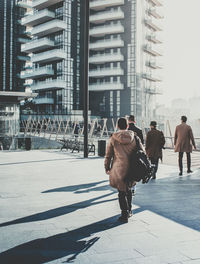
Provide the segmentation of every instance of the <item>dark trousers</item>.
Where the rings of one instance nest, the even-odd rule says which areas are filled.
[[[158,168],[159,158],[150,158],[151,164],[155,165],[155,170],[154,171],[156,175]]]
[[[179,169],[181,173],[183,170],[183,161],[182,163],[183,157],[183,152],[179,152],[179,161],[178,159],[179,163]],[[190,152],[188,152],[186,153],[187,157],[187,170],[190,170],[191,168],[191,157]]]
[[[118,195],[120,208],[122,212],[126,212],[131,210],[132,206],[132,194],[131,189],[129,190],[125,191],[127,192],[121,191],[119,191]]]

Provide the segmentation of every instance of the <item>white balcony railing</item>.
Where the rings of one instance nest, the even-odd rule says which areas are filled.
[[[99,41],[92,43],[90,43],[89,48],[92,50],[100,50],[108,48],[112,48],[123,47],[124,45],[124,41],[120,39],[110,39],[108,40]]]
[[[103,36],[107,34],[113,34],[122,33],[124,32],[124,28],[122,24],[110,24],[110,25],[94,27],[95,28],[91,28],[89,32],[90,36],[97,37]]]
[[[40,39],[33,40],[28,42],[30,43],[28,43],[21,45],[21,51],[24,52],[29,53],[41,51],[48,48],[54,47],[54,41],[51,40],[47,38],[42,38]]]
[[[155,87],[145,87],[145,92],[152,95],[161,94],[159,95],[163,94],[163,92],[161,88]]]
[[[48,67],[40,67],[29,71],[28,70],[24,71],[21,72],[20,77],[22,79],[33,79],[41,77],[45,77],[52,76],[54,74],[54,70]]]
[[[62,0],[32,0],[32,7],[38,9],[38,10],[46,8],[50,6],[58,3],[64,1]]]
[[[49,9],[46,9],[42,10],[38,12],[33,13],[32,15],[28,15],[22,18],[21,20],[21,24],[23,25],[34,26],[39,24],[44,23],[55,18],[55,13],[51,11],[47,10]]]
[[[145,25],[152,29],[154,31],[162,31],[162,27],[161,26],[157,21],[149,20],[144,20]]]
[[[146,61],[146,66],[147,66],[153,69],[162,69],[163,67],[163,66],[155,62],[148,61],[147,63]]]
[[[146,0],[149,2],[152,4],[154,5],[152,6],[162,6],[163,4],[162,0]]]
[[[54,61],[65,59],[66,59],[66,52],[63,50],[57,49],[53,49],[55,50],[52,50],[36,54],[35,53],[32,57],[32,62],[42,63]]]
[[[102,68],[104,69],[90,70],[89,73],[89,77],[93,77],[95,78],[107,76],[119,76],[124,74],[124,73],[123,69],[119,68]]]
[[[63,30],[67,28],[67,24],[63,21],[62,20],[54,19],[53,21],[47,22],[43,24],[36,26],[32,29],[32,35],[36,36],[41,37],[57,32]]]
[[[101,91],[116,90],[122,90],[124,89],[124,85],[122,83],[112,82],[113,83],[107,82],[103,82],[105,83],[100,83],[90,84],[89,87],[89,91]]]
[[[54,104],[54,99],[53,98],[45,97],[35,97],[37,98],[33,99],[33,102],[36,104]]]
[[[89,63],[98,64],[110,62],[119,62],[124,60],[124,56],[121,54],[98,54],[100,55],[91,56],[89,59]]]
[[[145,73],[146,74],[142,74],[142,78],[146,79],[153,82],[161,82],[162,80],[163,79],[159,76],[157,76]]]
[[[147,36],[147,40],[148,40],[153,43],[157,44],[161,44],[162,42],[163,41],[159,39],[155,36]]]
[[[124,4],[124,0],[100,0],[102,1],[96,0],[92,0],[94,1],[90,1],[90,9],[97,10],[106,9],[104,8],[115,6],[122,5]]]
[[[32,1],[28,0],[21,0],[17,2],[17,4],[19,7],[26,8],[31,8],[32,6]]]
[[[161,19],[164,18],[163,14],[159,13],[156,9],[149,9],[148,12],[148,14],[152,16],[157,19]]]
[[[20,43],[24,43],[22,44],[26,43],[29,43],[30,41],[30,39],[26,38],[17,38],[17,41]]]
[[[145,45],[143,49],[146,53],[148,53],[153,56],[162,56],[162,51],[158,50],[157,48],[155,49],[148,45]]]
[[[102,23],[106,21],[112,20],[123,19],[124,17],[124,12],[121,10],[117,10],[115,11],[106,11],[95,14],[96,15],[91,15],[90,18],[90,22],[95,23]]]
[[[64,80],[54,79],[56,80],[52,80],[39,82],[35,84],[31,85],[31,88],[33,91],[48,90],[65,89],[67,85],[65,81]]]

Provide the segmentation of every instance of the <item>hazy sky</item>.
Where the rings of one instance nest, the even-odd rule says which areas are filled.
[[[187,98],[194,96],[200,96],[200,33],[199,29],[200,21],[200,0],[163,0],[164,4],[163,11],[165,17],[163,21],[164,29],[163,33],[164,69],[162,73],[164,78],[163,87],[164,94],[157,98],[159,102],[168,104],[173,99],[178,97]]]

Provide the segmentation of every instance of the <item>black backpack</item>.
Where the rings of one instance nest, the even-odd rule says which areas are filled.
[[[150,161],[147,157],[144,151],[141,149],[139,139],[137,136],[134,136],[136,143],[136,150],[135,150],[131,153],[129,163],[129,167],[128,174],[126,179],[129,183],[134,181],[138,182],[142,180],[142,183],[147,183],[150,179],[150,178],[154,176],[155,166],[156,165],[152,165]]]

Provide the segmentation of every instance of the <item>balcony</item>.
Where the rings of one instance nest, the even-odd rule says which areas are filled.
[[[123,69],[119,68],[105,68],[101,69],[91,70],[89,72],[89,77],[93,77],[95,78],[107,76],[119,76],[124,74],[124,73]]]
[[[117,62],[122,61],[124,60],[124,56],[120,54],[98,54],[100,55],[91,56],[89,59],[89,63],[96,64],[98,64],[110,62]]]
[[[52,50],[44,52],[38,54],[34,54],[32,57],[32,62],[43,63],[54,61],[61,60],[66,58],[66,52],[63,50],[57,49],[53,49],[55,50]]]
[[[92,50],[102,50],[108,48],[114,48],[123,47],[124,45],[124,41],[120,39],[108,39],[110,40],[99,41],[92,43],[90,43],[89,48]]]
[[[49,9],[46,9],[42,10],[38,12],[33,13],[32,15],[28,15],[24,17],[21,19],[21,23],[22,25],[35,26],[39,24],[44,23],[55,18],[55,13],[51,11],[47,10]]]
[[[162,52],[156,49],[157,50],[153,49],[152,48],[152,47],[148,45],[145,45],[143,50],[147,53],[153,56],[162,56]]]
[[[107,82],[103,82],[105,83],[100,83],[90,84],[89,87],[89,91],[102,91],[117,90],[122,90],[124,89],[124,85],[122,83],[112,82],[114,83]]]
[[[92,0],[94,1],[90,1],[90,9],[97,10],[106,9],[104,8],[111,7],[121,5],[125,4],[124,3],[124,0],[100,0],[102,1],[96,0]]]
[[[46,67],[41,67],[34,69],[31,71],[25,71],[21,72],[20,78],[23,79],[33,79],[37,78],[46,77],[54,75],[54,73],[53,69]]]
[[[30,61],[30,56],[19,55],[18,54],[17,59],[21,61],[26,61],[24,62],[29,61]]]
[[[146,0],[149,2],[152,4],[154,5],[152,6],[163,6],[162,0]]]
[[[163,66],[154,62],[148,61],[150,62],[146,62],[146,66],[151,68],[154,69],[162,69],[163,67]]]
[[[154,95],[159,94],[159,95],[163,94],[163,93],[162,89],[161,89],[157,87],[152,87],[154,88],[148,87],[146,87],[145,90],[146,93],[152,95]]]
[[[67,28],[67,24],[63,21],[62,20],[54,19],[53,21],[47,22],[43,24],[37,26],[32,29],[32,35],[36,36],[41,37],[57,32],[63,30]]]
[[[32,101],[36,104],[54,104],[54,99],[52,98],[47,97],[43,96],[45,97],[37,97]]]
[[[158,76],[153,76],[150,74],[144,73],[146,74],[142,74],[142,78],[148,80],[152,82],[161,82],[162,80],[162,78]]]
[[[107,34],[114,34],[123,33],[124,31],[124,27],[120,24],[110,24],[112,25],[100,26],[93,28],[91,28],[89,32],[90,36],[95,37],[99,37],[103,36]]]
[[[102,23],[106,21],[113,20],[123,19],[124,17],[124,12],[122,10],[118,10],[116,11],[109,11],[101,12],[97,14],[93,15],[90,16],[90,22],[98,24],[96,23]]]
[[[16,40],[20,43],[24,43],[22,44],[26,43],[29,43],[30,41],[30,39],[26,38],[19,38]]]
[[[34,91],[48,90],[65,89],[66,87],[67,86],[65,81],[64,80],[54,79],[56,80],[52,80],[39,82],[35,84],[31,85],[31,89]]]
[[[145,25],[154,31],[162,31],[162,30],[161,26],[156,22],[154,25],[154,21],[150,20],[145,20],[144,23],[145,21]]]
[[[32,3],[32,7],[38,9],[38,10],[46,8],[50,6],[58,3],[64,1],[62,0],[33,0]]]
[[[54,41],[51,40],[47,38],[40,38],[42,39],[38,39],[31,41],[29,41],[29,43],[22,45],[21,46],[21,51],[24,52],[29,53],[36,52],[44,50],[48,48],[54,47]]]
[[[22,0],[17,2],[17,6],[24,8],[27,8],[25,9],[30,8],[32,7],[32,2],[28,0]]]
[[[152,16],[157,19],[161,19],[165,17],[163,15],[158,13],[156,9],[149,9],[148,12],[148,14]]]
[[[162,41],[158,39],[154,36],[147,36],[147,40],[148,40],[153,43],[156,44],[161,44],[162,42]]]

